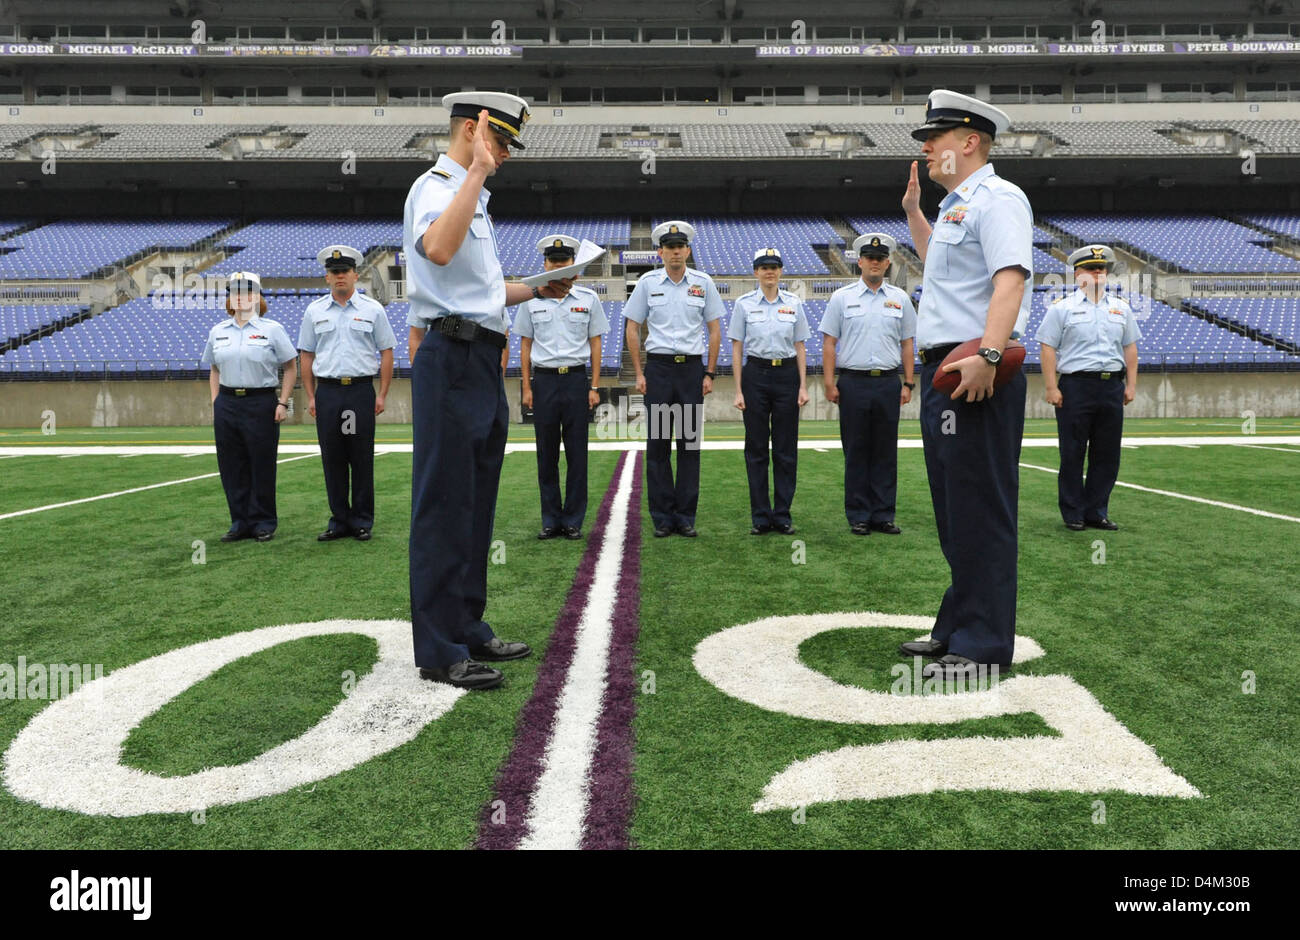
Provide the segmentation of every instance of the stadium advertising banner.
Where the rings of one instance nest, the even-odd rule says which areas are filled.
[[[1155,41],[1101,43],[1085,42],[946,42],[922,44],[897,44],[877,43],[865,44],[813,43],[764,45],[756,47],[756,57],[831,57],[838,56],[861,57],[933,57],[974,55],[991,56],[1156,55],[1224,53],[1229,54],[1300,54],[1300,40],[1224,41]]]
[[[400,44],[354,45],[260,44],[237,45],[233,44],[93,43],[63,42],[20,42],[0,44],[0,56],[198,56],[309,57],[456,58],[521,57],[522,46],[501,44],[461,45],[422,45]]]

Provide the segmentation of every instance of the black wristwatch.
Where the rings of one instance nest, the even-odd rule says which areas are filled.
[[[534,299],[543,299],[543,296],[540,291],[539,287],[533,285],[532,290],[532,294]]]
[[[705,371],[703,375],[711,380],[716,379],[716,374],[713,372]]]
[[[916,386],[915,382],[904,381],[902,384],[910,390],[914,390]]]
[[[1002,356],[1002,352],[995,348],[986,347],[979,348],[977,354],[984,359],[991,365],[996,366],[1000,363]]]
[[[289,406],[288,402],[280,401],[277,400],[277,404],[282,407],[288,408]]]

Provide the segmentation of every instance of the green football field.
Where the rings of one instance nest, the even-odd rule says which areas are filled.
[[[843,517],[842,456],[837,448],[801,450],[794,537],[750,537],[743,455],[737,449],[704,452],[697,540],[654,539],[641,497],[640,622],[631,682],[636,684],[630,841],[641,848],[1299,848],[1300,678],[1285,665],[1300,622],[1300,442],[1263,446],[1141,446],[1123,454],[1119,486],[1109,508],[1120,532],[1067,532],[1056,510],[1055,448],[1025,448],[1021,458],[1019,635],[1039,643],[1045,654],[1015,667],[1014,679],[1068,675],[1197,797],[1024,787],[1038,769],[1006,764],[1009,785],[824,802],[755,812],[767,784],[793,764],[848,747],[927,741],[941,773],[943,740],[1043,741],[1058,733],[1034,710],[939,723],[871,724],[803,717],[746,702],[704,677],[694,658],[702,641],[731,627],[770,617],[861,612],[933,617],[946,584],[919,448],[899,452],[898,538],[852,536]],[[278,483],[279,533],[270,544],[218,542],[229,521],[216,476],[15,516],[23,510],[215,473],[212,455],[36,455],[0,458],[0,558],[7,610],[0,620],[0,662],[101,664],[105,674],[188,645],[265,627],[335,619],[407,620],[410,455],[390,452],[376,457],[377,522],[370,543],[314,541],[328,518],[318,457],[282,455]],[[268,796],[204,810],[119,817],[43,807],[0,787],[0,848],[464,848],[473,845],[503,764],[526,729],[518,723],[585,548],[584,542],[535,540],[540,524],[533,453],[505,457],[486,616],[501,635],[533,644],[536,656],[503,666],[508,681],[499,692],[466,695],[407,742],[341,773]],[[174,778],[247,761],[306,732],[346,698],[346,676],[364,677],[376,666],[376,640],[346,633],[294,640],[235,661],[185,690],[130,730],[120,763]],[[842,686],[890,693],[898,641],[919,636],[917,629],[846,627],[810,635],[797,649],[800,662]],[[209,444],[211,429],[61,429],[56,439],[17,429],[0,433],[0,445]],[[1239,436],[1240,425],[1225,422],[1130,421],[1130,436]],[[0,697],[0,752],[49,702]],[[592,451],[590,531],[620,454]],[[1296,418],[1258,422],[1258,434],[1297,434]],[[738,425],[708,425],[705,440],[737,439]],[[381,427],[380,441],[410,442],[410,427]],[[833,424],[806,424],[804,439],[835,436]],[[289,428],[282,443],[312,443],[309,429]],[[1048,422],[1030,422],[1026,439],[1053,434]]]

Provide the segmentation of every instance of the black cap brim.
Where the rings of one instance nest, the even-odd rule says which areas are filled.
[[[660,241],[660,247],[668,247],[689,246],[689,240],[683,236],[677,235],[671,235],[663,237]]]
[[[958,127],[969,126],[966,122],[954,120],[941,120],[943,119],[929,122],[922,126],[911,131],[911,136],[918,141],[924,142],[930,134],[936,131],[942,131]]]

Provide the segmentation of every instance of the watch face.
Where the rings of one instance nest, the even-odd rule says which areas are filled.
[[[1000,351],[990,348],[991,349],[981,350],[981,355],[991,364],[997,365],[1000,362],[1002,355]]]

